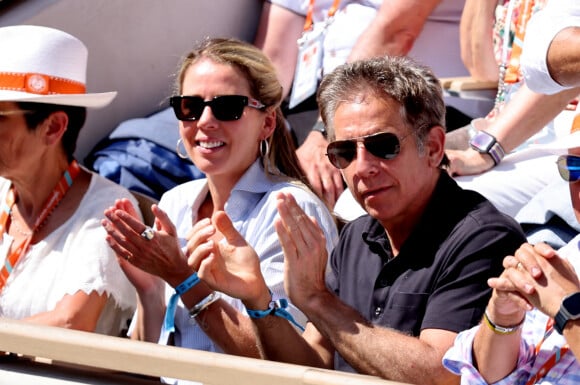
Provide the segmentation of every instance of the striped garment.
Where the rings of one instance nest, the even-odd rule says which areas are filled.
[[[522,332],[522,339],[520,343],[520,352],[518,358],[517,368],[505,378],[495,383],[499,385],[525,385],[529,379],[536,374],[546,360],[550,358],[555,350],[563,346],[566,342],[564,338],[556,332],[551,333],[541,346],[539,353],[535,354],[535,347],[543,338],[548,320],[548,316],[535,309],[527,313]],[[458,334],[454,345],[445,355],[443,359],[443,365],[452,372],[461,375],[461,384],[478,385],[487,384],[472,363],[472,354],[473,340],[478,326]],[[580,365],[572,351],[568,351],[545,376],[540,379],[536,384],[549,385],[575,385],[580,384]],[[573,264],[576,271],[580,273],[580,250],[579,246],[580,236],[576,236],[570,243],[559,250],[559,255],[567,259]]]

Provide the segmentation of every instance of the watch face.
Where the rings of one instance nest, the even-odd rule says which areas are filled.
[[[570,314],[575,319],[580,318],[580,292],[571,295],[567,297],[563,300],[562,305]]]
[[[486,154],[495,142],[495,138],[492,136],[484,132],[479,132],[471,139],[470,143],[473,148],[478,151]]]

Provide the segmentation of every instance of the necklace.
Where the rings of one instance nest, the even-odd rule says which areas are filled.
[[[61,200],[58,201],[46,214],[43,221],[37,226],[31,230],[26,231],[18,224],[14,217],[12,208],[9,213],[11,221],[11,225],[14,225],[14,227],[18,233],[26,237],[31,237],[34,233],[38,233],[40,229],[44,227],[51,215],[54,211],[59,205]]]
[[[31,230],[27,231],[20,227],[20,226],[17,222],[14,217],[13,210],[10,210],[9,215],[10,215],[11,225],[14,226],[15,230],[20,234],[26,237],[32,236],[31,235],[35,232]]]

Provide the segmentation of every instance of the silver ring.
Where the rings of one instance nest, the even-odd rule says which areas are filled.
[[[155,235],[155,232],[151,227],[147,226],[144,231],[140,234],[144,239],[149,240],[149,241],[153,239]]]
[[[523,268],[523,264],[520,262],[518,262],[516,266],[517,271],[518,270],[522,270]]]

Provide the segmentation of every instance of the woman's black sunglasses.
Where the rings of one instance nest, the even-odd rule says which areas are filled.
[[[356,156],[357,148],[357,143],[362,142],[368,152],[377,157],[384,159],[393,159],[399,154],[401,141],[407,136],[400,140],[394,133],[386,132],[348,140],[341,140],[330,143],[327,147],[327,155],[332,165],[339,169],[344,169],[351,163]]]
[[[174,96],[170,98],[170,103],[178,120],[185,121],[195,121],[200,118],[206,106],[210,107],[215,118],[221,121],[231,121],[240,119],[244,109],[247,106],[258,109],[262,109],[266,106],[255,99],[240,95],[225,95],[221,96],[217,96],[207,102],[198,96]]]

